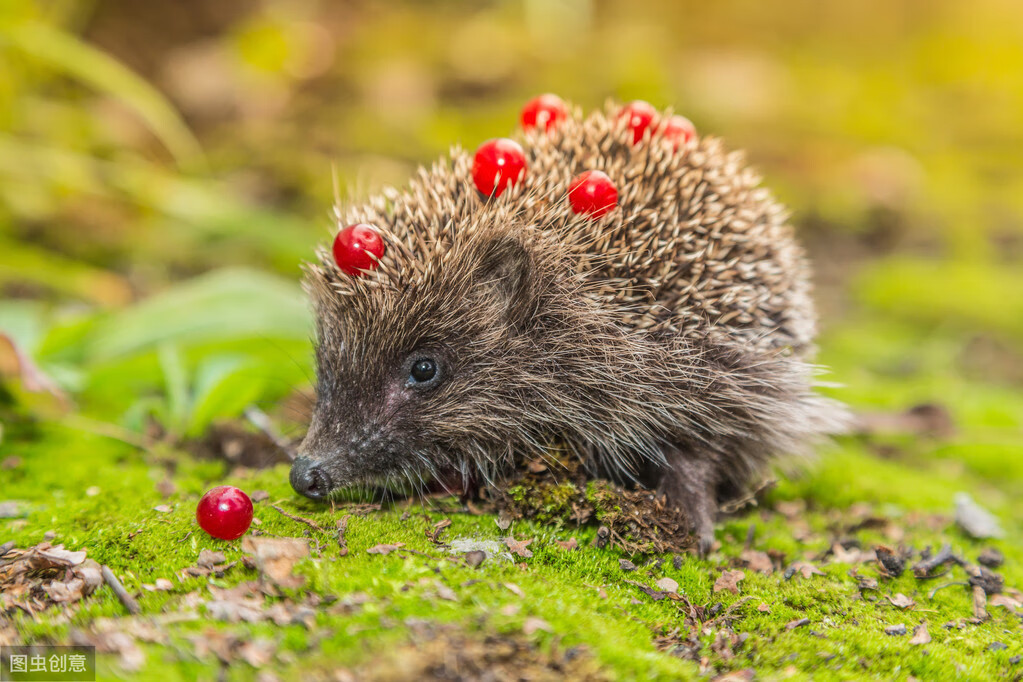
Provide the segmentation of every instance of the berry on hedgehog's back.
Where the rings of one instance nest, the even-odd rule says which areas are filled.
[[[703,325],[773,347],[807,348],[815,332],[805,258],[785,221],[785,211],[758,185],[759,177],[744,165],[742,153],[727,151],[719,139],[678,133],[673,117],[661,117],[644,102],[623,107],[611,105],[585,119],[570,114],[549,130],[530,128],[520,138],[526,159],[513,161],[513,174],[525,171],[520,184],[495,169],[478,192],[481,163],[498,153],[490,147],[517,151],[511,140],[490,141],[473,157],[459,149],[413,179],[407,191],[389,193],[389,206],[377,202],[350,208],[346,222],[368,222],[405,247],[385,256],[374,280],[399,288],[434,259],[442,259],[460,219],[478,227],[513,216],[524,224],[523,238],[538,230],[558,238],[593,282],[614,281],[615,287],[603,287],[598,299],[621,310],[622,322],[637,330],[683,332]],[[574,177],[591,170],[606,174],[618,192],[617,205],[600,220],[581,222],[568,197]],[[362,285],[345,277],[332,278],[333,263],[328,259],[322,272],[340,292]],[[648,142],[634,134],[637,115],[651,132]]]
[[[687,513],[706,548],[718,500],[740,493],[774,455],[801,451],[842,424],[842,408],[814,393],[810,360],[815,324],[806,259],[781,209],[736,152],[729,152],[718,138],[697,135],[688,121],[637,102],[623,107],[613,104],[586,117],[567,104],[551,125],[530,125],[514,140],[489,141],[474,155],[458,149],[415,176],[405,190],[389,190],[360,204],[336,209],[339,225],[366,224],[377,230],[385,245],[373,268],[350,275],[323,248],[306,281],[317,310],[318,403],[292,475],[294,488],[313,498],[352,483],[406,478],[409,482],[459,473],[467,491],[481,478],[491,484],[516,453],[534,454],[557,442],[575,452],[599,473],[655,486]]]

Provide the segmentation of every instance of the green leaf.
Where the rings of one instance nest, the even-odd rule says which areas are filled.
[[[0,41],[41,62],[45,63],[119,99],[134,110],[174,156],[181,165],[195,165],[202,162],[202,152],[199,143],[174,108],[158,90],[116,60],[73,35],[53,26],[33,21],[25,21],[6,26]]]
[[[164,376],[167,407],[167,413],[166,418],[169,423],[165,424],[168,429],[175,432],[179,432],[185,428],[189,410],[189,394],[187,373],[179,349],[171,343],[161,344],[158,353],[159,363]]]
[[[257,400],[263,392],[265,381],[260,367],[240,356],[215,356],[206,360],[197,371],[195,384],[194,405],[185,435],[192,437],[200,436],[214,420],[232,418],[242,413],[244,409]]]
[[[164,342],[175,342],[182,350],[206,342],[259,337],[269,341],[308,339],[311,333],[311,317],[306,299],[297,283],[247,269],[223,269],[175,286],[137,305],[99,321],[86,342],[86,358],[93,362],[105,362],[152,350]]]

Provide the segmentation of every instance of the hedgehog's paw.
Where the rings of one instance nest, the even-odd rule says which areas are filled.
[[[658,491],[665,496],[667,503],[680,509],[686,514],[697,540],[698,553],[702,557],[706,557],[714,543],[714,520],[718,507],[716,497],[716,483],[712,461],[687,454],[676,448],[665,449],[665,456],[669,466],[663,472]]]

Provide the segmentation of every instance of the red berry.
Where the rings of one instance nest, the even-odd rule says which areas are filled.
[[[618,193],[614,184],[606,174],[597,170],[590,170],[577,175],[570,184],[568,195],[572,209],[577,214],[585,214],[592,219],[600,218],[613,210],[617,203]]]
[[[566,105],[561,98],[554,94],[549,93],[540,95],[527,102],[521,113],[521,124],[524,129],[529,129],[535,127],[542,127],[548,132],[554,128],[558,123],[566,118],[568,113]]]
[[[247,494],[238,488],[231,486],[218,486],[206,492],[197,505],[196,517],[199,524],[207,533],[214,537],[226,540],[233,540],[239,538],[249,529],[253,516],[253,505]]]
[[[664,125],[662,133],[665,140],[674,143],[675,149],[683,145],[696,136],[696,129],[692,122],[688,119],[679,115],[672,115]]]
[[[627,118],[628,122],[627,126],[633,130],[633,142],[636,144],[643,140],[644,134],[657,117],[659,112],[648,102],[641,100],[634,100],[623,107],[619,114],[619,118]]]
[[[483,194],[489,196],[499,196],[507,186],[515,183],[526,167],[525,153],[520,145],[514,141],[506,138],[496,138],[484,142],[476,151],[473,162],[472,173],[476,188]]]
[[[381,236],[373,227],[361,223],[348,226],[339,231],[333,243],[333,253],[335,261],[340,269],[349,275],[356,276],[361,275],[362,271],[375,269],[378,265],[378,259],[382,258],[385,252],[385,245]]]

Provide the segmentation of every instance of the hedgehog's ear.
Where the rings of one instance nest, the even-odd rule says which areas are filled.
[[[534,266],[532,256],[524,245],[512,236],[502,236],[491,239],[483,246],[474,289],[479,303],[497,308],[497,312],[507,317],[512,324],[517,326],[525,323],[534,309],[531,295]]]

